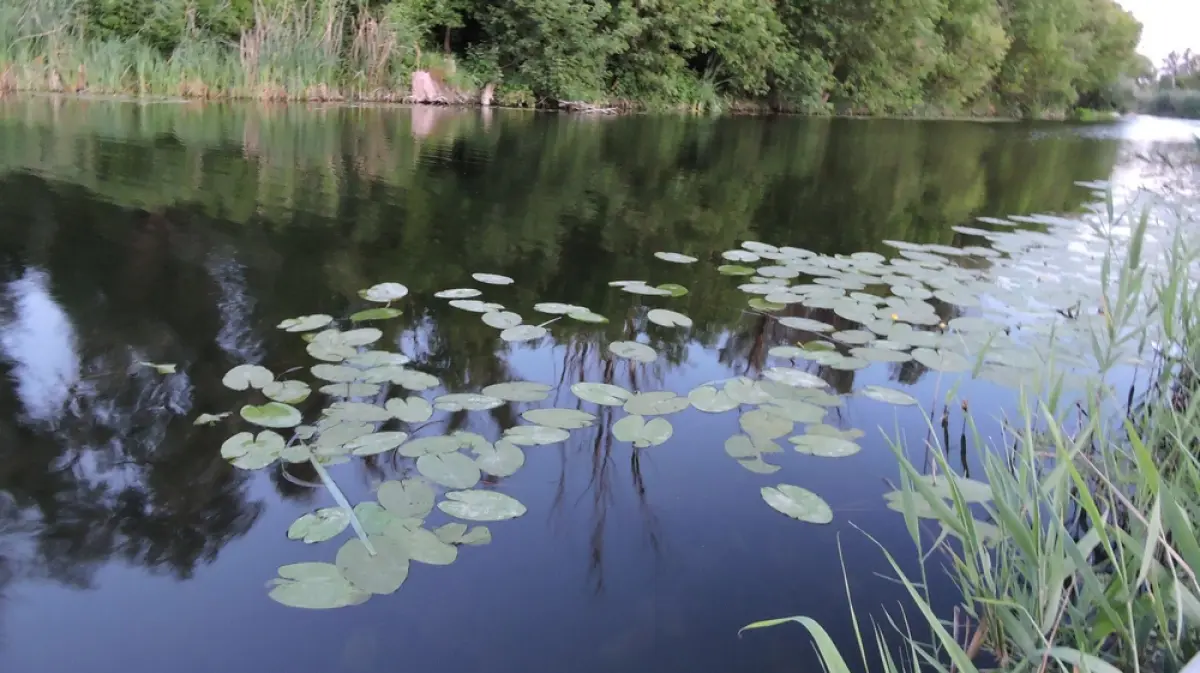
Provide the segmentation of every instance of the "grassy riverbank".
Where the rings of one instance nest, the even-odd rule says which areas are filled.
[[[1200,515],[1200,378],[1200,285],[1190,272],[1200,260],[1200,224],[1194,196],[1159,194],[1123,212],[1108,205],[1090,222],[1107,252],[1096,257],[1101,312],[1091,328],[1091,384],[1071,394],[1056,370],[1046,387],[1026,388],[1005,437],[992,439],[993,450],[983,459],[987,483],[954,477],[931,419],[929,447],[895,444],[903,481],[888,502],[902,514],[924,561],[921,577],[904,577],[891,549],[882,551],[908,590],[918,610],[891,614],[892,624],[856,618],[861,653],[838,652],[819,625],[803,617],[752,624],[756,628],[796,620],[810,629],[830,672],[850,671],[843,657],[863,659],[863,670],[1012,671],[1179,671],[1200,649],[1200,537],[1194,523]],[[924,578],[948,571],[961,593],[961,601],[951,614],[935,614]],[[963,433],[975,430],[969,418]]]

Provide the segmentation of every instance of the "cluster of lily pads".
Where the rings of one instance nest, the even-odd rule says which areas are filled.
[[[987,240],[990,245],[957,247],[884,241],[899,252],[895,259],[867,252],[836,256],[752,241],[720,254],[718,273],[744,278],[749,308],[774,320],[796,338],[768,350],[778,363],[754,378],[744,376],[706,383],[682,395],[669,391],[632,391],[610,383],[578,382],[569,388],[579,402],[623,411],[611,428],[613,437],[640,450],[664,444],[674,433],[668,416],[689,409],[715,414],[737,411],[740,431],[725,442],[725,452],[746,470],[767,476],[782,468],[768,459],[784,451],[777,440],[785,439],[799,453],[832,459],[858,454],[861,429],[844,430],[823,422],[828,411],[844,402],[811,367],[854,370],[876,363],[916,363],[944,374],[970,374],[1008,385],[1025,385],[1050,361],[1086,364],[1072,344],[1093,336],[1101,324],[1088,309],[1102,290],[1089,275],[1102,253],[1094,240],[1015,228],[1016,221],[982,218],[995,228],[956,227],[958,233]],[[338,321],[328,315],[307,315],[283,321],[278,328],[300,334],[316,363],[307,370],[331,400],[309,424],[296,406],[314,393],[310,384],[254,365],[238,365],[225,374],[224,385],[238,391],[257,391],[266,401],[241,407],[239,416],[262,430],[239,432],[224,442],[220,453],[239,469],[261,469],[279,463],[311,463],[339,505],[302,515],[287,532],[290,538],[316,544],[355,530],[330,563],[301,563],[281,567],[269,595],[284,605],[309,608],[343,607],[396,591],[407,578],[411,562],[453,563],[461,545],[487,544],[492,534],[487,527],[454,522],[430,529],[425,520],[435,509],[464,522],[495,522],[519,517],[527,511],[520,502],[492,486],[478,487],[485,474],[497,479],[513,475],[525,464],[524,447],[565,442],[572,431],[594,426],[599,415],[579,408],[532,408],[520,414],[524,422],[491,439],[465,430],[442,435],[420,435],[437,412],[485,411],[509,404],[539,403],[550,397],[552,385],[527,381],[500,382],[475,391],[423,396],[442,384],[403,354],[374,348],[383,332],[360,325],[401,315],[392,305],[409,294],[405,285],[388,282],[361,291],[360,296],[379,305]],[[591,324],[608,320],[584,306],[547,302],[531,307],[554,318],[533,325],[501,304],[483,300],[481,289],[464,287],[435,293],[455,308],[475,313],[506,342],[536,341],[550,336],[549,324],[563,317]],[[325,468],[385,452],[409,459],[419,476],[380,484],[375,500],[351,506]],[[763,501],[786,516],[813,523],[830,523],[833,511],[818,494],[791,483],[761,488]],[[631,294],[667,300],[688,294],[682,285],[623,279],[609,284]],[[650,342],[627,340],[608,343],[610,356],[640,363],[655,363],[660,355]],[[873,384],[857,391],[865,398],[893,405],[914,405],[918,401],[903,391]],[[689,329],[693,321],[682,313],[660,307],[644,309],[647,321],[666,328]],[[1042,217],[1025,219],[1045,227],[1078,230],[1077,220]],[[654,254],[669,264],[694,264],[699,258],[673,251]],[[479,273],[472,278],[483,285],[511,285],[511,277]],[[218,421],[222,415],[203,415],[197,423]],[[944,319],[949,312],[974,312]]]

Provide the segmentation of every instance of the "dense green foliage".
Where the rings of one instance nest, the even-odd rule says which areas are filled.
[[[1134,67],[1140,24],[1112,0],[516,0],[500,3],[471,0],[54,0],[35,4],[4,0],[0,4],[0,65],[15,64],[5,77],[19,87],[277,98],[393,98],[407,88],[410,72],[420,68],[464,92],[497,82],[501,102],[526,105],[564,100],[600,101],[614,105],[683,106],[718,109],[728,102],[751,100],[780,109],[865,114],[1059,114],[1080,102],[1094,108],[1115,106],[1114,87]]]
[[[1200,55],[1188,50],[1182,53],[1172,52],[1165,58],[1161,68],[1157,72],[1148,64],[1149,72],[1144,74],[1143,82],[1146,86],[1140,98],[1140,108],[1144,111],[1157,115],[1200,119]]]

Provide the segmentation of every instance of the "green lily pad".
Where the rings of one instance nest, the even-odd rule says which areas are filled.
[[[571,385],[571,392],[582,400],[605,406],[622,406],[634,394],[625,389],[611,384],[599,383],[580,382]]]
[[[307,543],[315,543],[328,540],[338,535],[347,528],[350,522],[350,515],[343,507],[331,507],[319,509],[303,515],[291,524],[287,532],[288,539],[301,540]]]
[[[764,298],[760,297],[753,297],[748,302],[749,306],[759,311],[768,312],[776,312],[784,309],[788,305],[768,301]]]
[[[586,307],[563,303],[553,302],[542,302],[534,305],[533,309],[538,312],[556,315],[565,315],[574,312],[589,311]]]
[[[565,441],[569,438],[569,434],[566,430],[537,425],[521,425],[508,428],[504,432],[504,438],[513,443],[520,446],[539,445],[547,445]]]
[[[376,553],[372,554],[360,539],[354,538],[347,541],[338,552],[335,563],[342,576],[360,590],[374,594],[390,594],[396,592],[409,575],[409,552],[401,542],[381,535],[368,538]]]
[[[726,439],[724,446],[725,452],[730,456],[736,459],[743,459],[759,457],[764,452],[763,448],[769,440],[756,440],[748,435],[740,434],[735,434]]]
[[[823,388],[828,385],[824,380],[813,374],[795,368],[773,367],[764,371],[763,375],[766,379],[789,386],[811,388]]]
[[[515,327],[522,324],[523,319],[519,314],[508,311],[491,311],[481,315],[481,320],[487,325],[494,328],[504,330]]]
[[[643,416],[634,414],[625,417],[614,423],[611,428],[614,438],[623,442],[631,442],[635,447],[645,448],[662,444],[670,438],[673,432],[673,427],[666,419],[656,418],[647,422]]]
[[[230,412],[223,412],[216,414],[200,414],[193,422],[193,426],[211,425],[215,424],[231,415]]]
[[[505,439],[501,439],[493,444],[489,444],[480,450],[475,461],[482,472],[498,477],[505,477],[510,476],[523,466],[525,461],[525,454],[520,447]]]
[[[397,541],[409,556],[412,561],[435,565],[448,565],[457,559],[458,552],[456,547],[442,540],[431,531],[420,526],[412,526],[403,521],[397,521],[390,524],[384,534],[387,538]]]
[[[591,426],[596,421],[596,416],[590,413],[573,409],[551,408],[529,410],[523,413],[521,417],[533,424],[569,430],[582,428]]]
[[[789,441],[794,445],[796,452],[824,457],[844,457],[854,455],[862,449],[858,444],[843,438],[814,434],[806,434],[789,438]]]
[[[664,261],[681,264],[690,264],[698,261],[696,257],[694,257],[678,253],[670,252],[655,252],[654,256]]]
[[[760,440],[764,439],[770,440],[787,435],[793,430],[793,422],[785,417],[770,412],[760,408],[742,414],[739,418],[739,424],[742,430],[753,439]]]
[[[523,342],[538,339],[544,336],[548,333],[545,327],[533,325],[519,325],[502,330],[499,337],[506,342]]]
[[[273,381],[263,386],[262,391],[265,396],[274,401],[289,404],[295,404],[304,401],[312,393],[308,384],[301,381],[287,380],[285,381]]]
[[[361,604],[370,597],[370,593],[360,590],[343,577],[337,566],[327,563],[299,563],[282,566],[278,569],[279,577],[272,581],[268,596],[277,602],[290,607],[310,609],[331,609]]]
[[[777,398],[761,406],[760,410],[766,413],[779,416],[793,422],[804,423],[815,423],[823,419],[827,412],[825,408],[802,400]]]
[[[391,319],[402,315],[402,311],[398,309],[387,307],[380,307],[359,311],[351,314],[350,319],[353,322],[365,322]]]
[[[726,264],[718,266],[717,270],[720,274],[728,276],[750,276],[755,274],[755,268],[733,264]]]
[[[739,404],[756,405],[770,401],[772,397],[760,384],[745,377],[739,377],[726,381],[723,389],[727,396]]]
[[[651,322],[664,327],[691,327],[694,323],[689,317],[677,312],[664,309],[651,309],[647,315],[647,319]]]
[[[707,413],[722,413],[736,408],[740,405],[723,390],[719,390],[714,386],[706,384],[698,387],[689,392],[688,400],[694,408]]]
[[[653,363],[658,357],[658,353],[651,347],[645,344],[631,341],[617,341],[609,344],[609,351],[614,355],[625,358],[644,363]]]
[[[374,428],[371,424],[351,421],[342,422],[337,419],[326,419],[327,422],[320,424],[320,434],[313,447],[322,454],[340,453],[342,454],[349,453],[349,449],[345,449],[344,445],[357,439],[372,433]]]
[[[469,490],[467,491],[453,491],[446,494],[447,499],[438,503],[438,508],[447,514],[459,519],[486,522],[506,520],[520,517],[526,513],[526,507],[514,498],[495,491]]]
[[[322,386],[319,390],[324,394],[332,396],[349,398],[356,397],[368,397],[373,396],[379,393],[381,389],[378,384],[356,382],[354,383],[333,383]]]
[[[906,393],[892,389],[876,385],[869,385],[859,391],[861,395],[870,399],[899,406],[917,405],[917,399]]]
[[[345,359],[345,363],[358,367],[367,369],[386,366],[402,366],[407,364],[411,361],[410,358],[400,353],[378,350],[373,350],[355,354]]]
[[[788,316],[777,319],[779,323],[787,327],[799,330],[814,332],[828,332],[834,329],[831,325],[819,321],[801,317]]]
[[[827,524],[831,522],[833,517],[832,511],[827,503],[813,492],[800,487],[788,484],[780,484],[774,487],[761,487],[761,494],[765,502],[774,509],[792,518],[802,521],[819,524]]]
[[[314,377],[327,381],[337,383],[353,382],[363,376],[363,370],[343,365],[325,364],[317,364],[310,368],[310,371]]]
[[[231,389],[241,391],[249,389],[260,389],[275,379],[274,375],[269,369],[256,365],[238,365],[229,370],[222,379],[222,384]]]
[[[442,454],[457,451],[460,447],[459,440],[452,436],[430,436],[413,439],[399,446],[399,454],[407,457],[416,458],[426,455]]]
[[[243,419],[256,425],[272,428],[289,428],[300,424],[303,419],[298,409],[289,405],[277,402],[269,402],[262,405],[244,405],[239,412]]]
[[[480,470],[473,460],[461,453],[455,452],[419,456],[416,461],[416,467],[421,474],[433,482],[449,488],[460,489],[467,489],[473,487],[480,479]]]
[[[413,518],[422,519],[432,511],[435,497],[434,492],[429,484],[419,479],[411,478],[401,481],[386,481],[379,486],[376,497],[381,506],[391,515],[398,518]]]
[[[907,362],[913,358],[909,353],[885,348],[867,347],[852,348],[850,352],[852,356],[871,362],[885,362],[894,363]]]
[[[402,284],[391,282],[377,284],[359,292],[360,297],[369,301],[380,303],[387,303],[401,299],[408,294],[408,288]]]
[[[392,417],[386,409],[380,406],[362,402],[340,401],[332,404],[323,411],[323,417],[329,421],[345,423],[375,423],[387,421]]]
[[[290,332],[302,332],[311,331],[323,328],[333,322],[332,316],[321,314],[313,314],[286,319],[277,325],[277,328]]]
[[[679,297],[687,295],[690,291],[684,286],[673,283],[665,283],[657,286],[657,289],[667,292],[669,292],[672,297]]]
[[[779,249],[773,245],[761,242],[751,240],[747,240],[741,244],[742,248],[761,255],[765,253],[778,253]]]
[[[807,435],[818,435],[842,438],[848,440],[854,440],[862,437],[866,434],[860,429],[854,429],[842,430],[830,425],[821,423],[809,425],[804,429]]]
[[[630,414],[641,415],[665,415],[679,412],[687,408],[690,403],[688,398],[679,396],[669,391],[655,391],[636,394],[630,397],[623,406],[624,411]]]
[[[422,423],[430,419],[433,413],[433,407],[427,400],[415,396],[411,396],[406,399],[392,398],[388,399],[385,404],[385,409],[392,417],[407,423]]]
[[[363,375],[366,381],[373,383],[390,382],[411,391],[418,392],[439,386],[441,382],[435,377],[427,373],[395,366],[387,366],[366,370]]]
[[[439,396],[433,400],[434,407],[440,410],[449,412],[490,410],[505,405],[504,400],[486,395],[471,393],[459,393]]]
[[[473,273],[472,278],[479,282],[492,285],[511,285],[514,281],[512,278],[502,275],[487,273]]]
[[[398,448],[408,437],[408,433],[395,431],[388,431],[368,434],[349,441],[342,446],[353,455],[360,456],[376,455]]]
[[[463,545],[481,545],[490,543],[492,538],[489,529],[485,526],[476,526],[468,529],[467,525],[455,522],[446,524],[433,531],[437,538],[446,544]]]
[[[566,316],[574,320],[587,323],[598,324],[608,323],[608,319],[604,316],[590,311],[572,311]]]
[[[488,396],[511,402],[539,402],[545,400],[553,389],[550,385],[536,382],[522,381],[517,381],[490,385],[484,388],[481,393]]]
[[[969,371],[973,365],[966,357],[954,352],[940,349],[936,351],[928,348],[917,348],[912,351],[912,358],[932,370],[951,373]]]
[[[240,432],[227,439],[220,448],[221,455],[237,467],[248,470],[261,469],[275,462],[279,457],[285,446],[285,440],[278,434],[269,430],[260,432],[257,436],[250,432]]]
[[[720,255],[725,259],[734,262],[749,263],[753,263],[761,260],[758,254],[745,250],[735,250],[727,250]]]
[[[467,299],[479,296],[483,293],[479,290],[474,288],[456,288],[437,292],[433,295],[437,298],[458,300],[459,299]]]
[[[503,306],[498,304],[488,303],[482,301],[470,299],[458,299],[449,301],[449,305],[458,309],[478,313],[486,313],[492,311],[504,310]]]
[[[767,475],[772,474],[780,470],[780,466],[768,463],[759,455],[748,458],[741,458],[737,460],[738,464],[748,470],[757,474],[762,474]]]

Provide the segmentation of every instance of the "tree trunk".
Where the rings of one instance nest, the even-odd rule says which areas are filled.
[[[444,30],[444,53],[448,56],[451,52],[451,28],[447,25]]]

